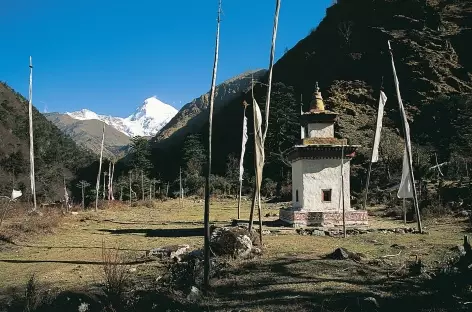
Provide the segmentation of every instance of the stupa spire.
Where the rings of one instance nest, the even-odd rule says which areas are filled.
[[[310,111],[316,112],[325,111],[325,108],[323,100],[319,87],[318,82],[316,82],[315,89],[316,89],[313,100],[310,106]]]

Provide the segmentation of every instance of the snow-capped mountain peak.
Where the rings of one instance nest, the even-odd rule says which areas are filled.
[[[72,113],[66,112],[66,114],[75,119],[82,120],[100,119],[98,115],[92,111],[91,111],[87,109],[83,109],[79,111],[77,111]]]
[[[136,136],[153,136],[179,112],[173,107],[161,101],[154,96],[145,100],[142,105],[137,108],[133,114],[126,118],[99,115],[87,109],[83,109],[72,113],[65,113],[74,119],[81,120],[98,119],[113,127],[131,137]]]

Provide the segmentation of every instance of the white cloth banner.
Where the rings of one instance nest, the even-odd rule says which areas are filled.
[[[305,130],[303,125],[301,125],[301,139],[303,140],[305,137]],[[301,106],[301,117],[303,114],[303,110]]]
[[[262,117],[260,109],[255,99],[253,101],[254,123],[255,145],[256,167],[257,188],[258,194],[260,194],[260,190],[262,179],[262,172],[264,164],[264,152],[262,128]]]
[[[23,195],[22,194],[21,190],[18,191],[13,189],[11,197],[11,200],[14,200],[19,197]]]
[[[382,122],[384,111],[384,107],[386,103],[387,99],[387,97],[383,91],[380,92],[379,105],[377,119],[376,130],[374,138],[374,142],[373,146],[371,162],[374,163],[378,161],[378,155],[380,139],[381,132],[382,126]]]
[[[248,117],[244,116],[243,125],[242,148],[241,150],[240,165],[240,172],[239,181],[243,181],[243,177],[244,169],[243,164],[245,151],[245,147],[248,139],[247,128],[247,118]]]
[[[393,56],[392,54],[392,65],[393,69],[394,79],[401,117],[403,119],[405,127],[405,145],[403,159],[402,174],[401,181],[397,195],[398,198],[413,198],[413,189],[414,185],[411,184],[412,178],[412,174],[410,171],[409,163],[412,163],[411,155],[411,151],[410,130],[408,122],[404,109],[403,103],[401,97],[399,88],[399,84],[394,63]],[[410,160],[408,160],[407,148],[410,153]]]
[[[402,176],[401,181],[397,195],[398,198],[413,198],[413,193],[411,181],[411,176],[408,159],[406,147],[405,146],[403,155]],[[410,142],[409,137],[410,139],[410,130],[408,122],[405,115],[403,107],[403,103],[401,103],[401,110],[402,116],[404,120],[406,130],[405,137],[405,142]],[[408,146],[410,153],[411,157],[411,145]],[[412,162],[412,159],[409,160]]]

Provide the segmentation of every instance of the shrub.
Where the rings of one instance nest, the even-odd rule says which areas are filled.
[[[124,301],[124,296],[126,289],[126,287],[129,281],[128,269],[124,262],[122,257],[119,252],[119,249],[109,250],[105,249],[105,244],[106,243],[102,242],[102,258],[104,278],[104,291],[111,305],[115,307],[119,307]]]

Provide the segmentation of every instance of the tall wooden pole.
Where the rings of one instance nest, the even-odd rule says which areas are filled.
[[[149,181],[149,200],[152,200],[152,182],[150,178]]]
[[[105,170],[103,173],[103,190],[102,197],[103,195],[103,200],[105,200],[106,196],[106,179],[107,173]]]
[[[265,126],[263,131],[262,140],[262,148],[264,148],[265,140],[267,135],[269,120],[269,114],[271,94],[272,84],[273,68],[275,56],[276,39],[277,35],[278,23],[280,8],[280,0],[276,0],[276,5],[274,17],[273,29],[271,46],[269,66],[268,83],[267,94],[266,98],[265,111]],[[259,208],[259,215],[263,216],[262,215],[262,208],[260,204],[260,183],[263,181],[259,181],[256,188],[256,193],[258,193],[253,196],[258,196]],[[251,207],[251,211],[249,228],[252,229],[252,223],[254,211],[254,207]],[[260,233],[261,249],[262,247],[262,222],[261,217],[259,221],[260,229]],[[264,163],[262,165],[260,177],[262,178],[262,174]],[[258,179],[256,178],[256,184]]]
[[[372,161],[374,153],[375,143],[376,134],[374,132],[374,136],[372,140],[372,144],[371,157],[370,157],[368,170],[366,184],[364,196],[363,208],[365,211],[368,196],[368,192],[370,183],[370,180],[372,168]],[[382,99],[382,93],[384,89],[383,86],[384,77],[382,75],[382,78],[380,90],[381,90],[379,104]],[[376,132],[377,130],[377,126],[379,115],[378,117],[378,113],[376,119],[375,125],[376,123]]]
[[[100,155],[99,168],[97,177],[96,188],[96,196],[95,207],[95,211],[98,211],[98,198],[99,194],[100,178],[102,165],[103,151],[104,142],[105,128],[106,125],[104,121],[103,125],[102,138]]]
[[[255,181],[253,190],[251,207],[250,212],[249,222],[249,226],[248,228],[249,232],[252,232],[253,224],[254,213],[257,197],[257,178],[257,159],[256,151],[257,147],[256,138],[256,131],[257,131],[255,118],[255,107],[253,106],[253,118],[254,140],[254,159],[255,177]],[[253,76],[252,74],[251,83],[251,94],[253,102],[253,105],[255,105],[254,102],[254,81]]]
[[[415,185],[411,153],[411,143],[409,134],[407,130],[406,120],[406,116],[403,105],[399,89],[399,83],[397,79],[397,76],[393,57],[393,53],[391,48],[390,41],[388,41],[388,45],[391,56],[392,61],[392,65],[397,96],[399,103],[399,108],[401,116],[401,120],[404,132],[405,138],[405,147],[407,155],[410,174],[410,180],[412,187],[414,204],[417,217],[418,231],[422,234],[422,226],[421,219],[417,197],[416,187]]]
[[[115,200],[114,195],[114,189],[113,191],[114,185],[113,186],[114,179],[115,163],[115,161],[113,161],[112,164],[112,171],[110,185],[110,192],[111,200]]]
[[[129,175],[129,204],[131,207],[132,197],[132,173],[130,170]]]
[[[29,66],[30,70],[29,93],[29,127],[30,149],[30,178],[31,190],[33,198],[33,212],[36,212],[37,206],[36,196],[35,183],[35,177],[34,154],[33,124],[32,109],[32,75],[33,71],[32,58],[30,55],[30,62]]]
[[[82,207],[84,211],[85,209],[85,203],[84,205],[85,201],[84,202],[85,194],[85,184],[83,181],[81,185],[82,193]]]
[[[180,168],[179,175],[179,189],[180,187],[179,194],[179,202],[181,209],[183,206],[183,194],[182,177],[182,171],[180,166],[179,170]]]
[[[215,48],[214,61],[212,77],[209,110],[209,120],[208,151],[207,155],[208,159],[207,166],[207,174],[206,178],[205,197],[204,222],[204,290],[206,294],[209,289],[210,263],[210,230],[209,223],[210,201],[210,186],[211,164],[212,131],[213,109],[214,104],[216,80],[218,60],[220,29],[221,13],[221,0],[219,0],[217,19],[217,26]]]
[[[345,238],[347,237],[346,226],[345,204],[345,200],[344,183],[344,140],[342,146],[341,165],[341,194],[342,206],[343,226],[343,237]]]

